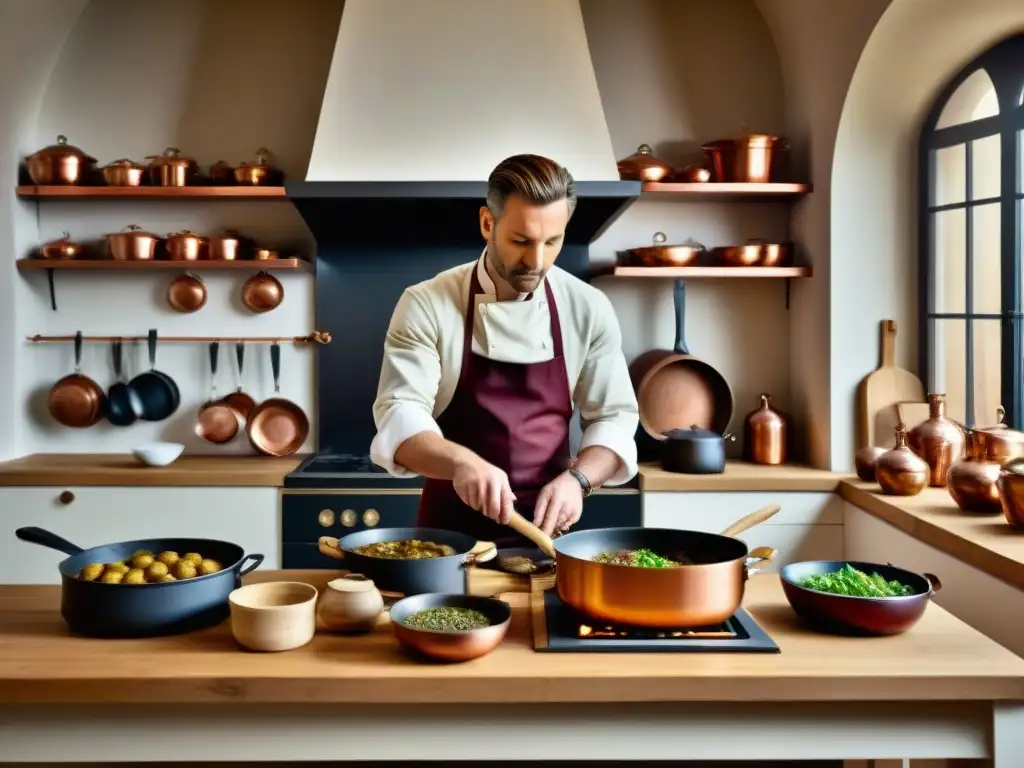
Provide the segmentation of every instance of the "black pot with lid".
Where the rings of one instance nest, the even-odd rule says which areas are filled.
[[[725,441],[729,440],[734,441],[736,436],[730,433],[722,434],[693,425],[690,429],[674,429],[664,433],[666,439],[662,444],[662,468],[669,472],[687,474],[720,474],[725,471],[726,463]]]

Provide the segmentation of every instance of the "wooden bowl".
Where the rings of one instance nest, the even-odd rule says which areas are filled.
[[[426,593],[406,598],[395,603],[390,610],[393,630],[399,643],[425,656],[442,661],[461,662],[484,656],[494,650],[505,638],[511,619],[511,607],[499,599],[458,594]],[[404,622],[413,614],[426,609],[439,607],[457,607],[477,610],[486,615],[491,622],[489,626],[479,629],[460,632],[453,632],[418,629],[405,626]]]
[[[932,596],[941,589],[941,581],[933,574],[920,574],[889,565],[856,561],[841,560],[837,561],[810,561],[789,564],[781,569],[780,575],[784,592],[791,606],[800,618],[813,628],[836,634],[875,636],[900,634],[911,628],[922,616]],[[887,580],[895,580],[914,589],[913,594],[902,597],[876,598],[848,596],[820,592],[800,586],[805,579],[811,576],[837,571],[847,564],[868,574],[877,573]]]
[[[313,585],[300,582],[285,582],[281,581],[252,584],[236,589],[229,594],[232,633],[238,642],[246,648],[256,651],[285,651],[303,646],[311,641],[315,633],[316,619],[315,613],[318,591]]]

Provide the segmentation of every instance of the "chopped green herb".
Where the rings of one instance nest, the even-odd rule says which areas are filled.
[[[846,564],[838,571],[810,576],[803,580],[801,586],[821,592],[839,595],[876,598],[906,596],[913,594],[913,589],[895,580],[887,581],[877,573],[869,575]]]
[[[667,559],[646,548],[635,550],[623,550],[616,553],[602,553],[595,556],[592,560],[599,563],[649,568],[672,568],[679,567],[681,563]]]
[[[452,632],[467,631],[484,628],[490,625],[490,621],[484,613],[473,609],[450,606],[444,606],[435,608],[424,609],[408,617],[403,623],[410,628]]]

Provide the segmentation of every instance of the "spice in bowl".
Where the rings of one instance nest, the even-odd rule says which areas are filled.
[[[475,609],[453,606],[442,606],[421,610],[411,615],[403,622],[404,626],[414,629],[447,632],[465,632],[484,628],[490,625],[490,621],[485,614]]]

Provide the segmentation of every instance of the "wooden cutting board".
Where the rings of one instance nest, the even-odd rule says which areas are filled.
[[[895,348],[897,325],[894,320],[882,320],[881,325],[881,365],[861,382],[859,396],[859,442],[860,446],[875,445],[891,449],[895,441],[894,432],[899,420],[896,403],[917,403],[925,401],[925,390],[919,378],[911,372],[895,365]]]

